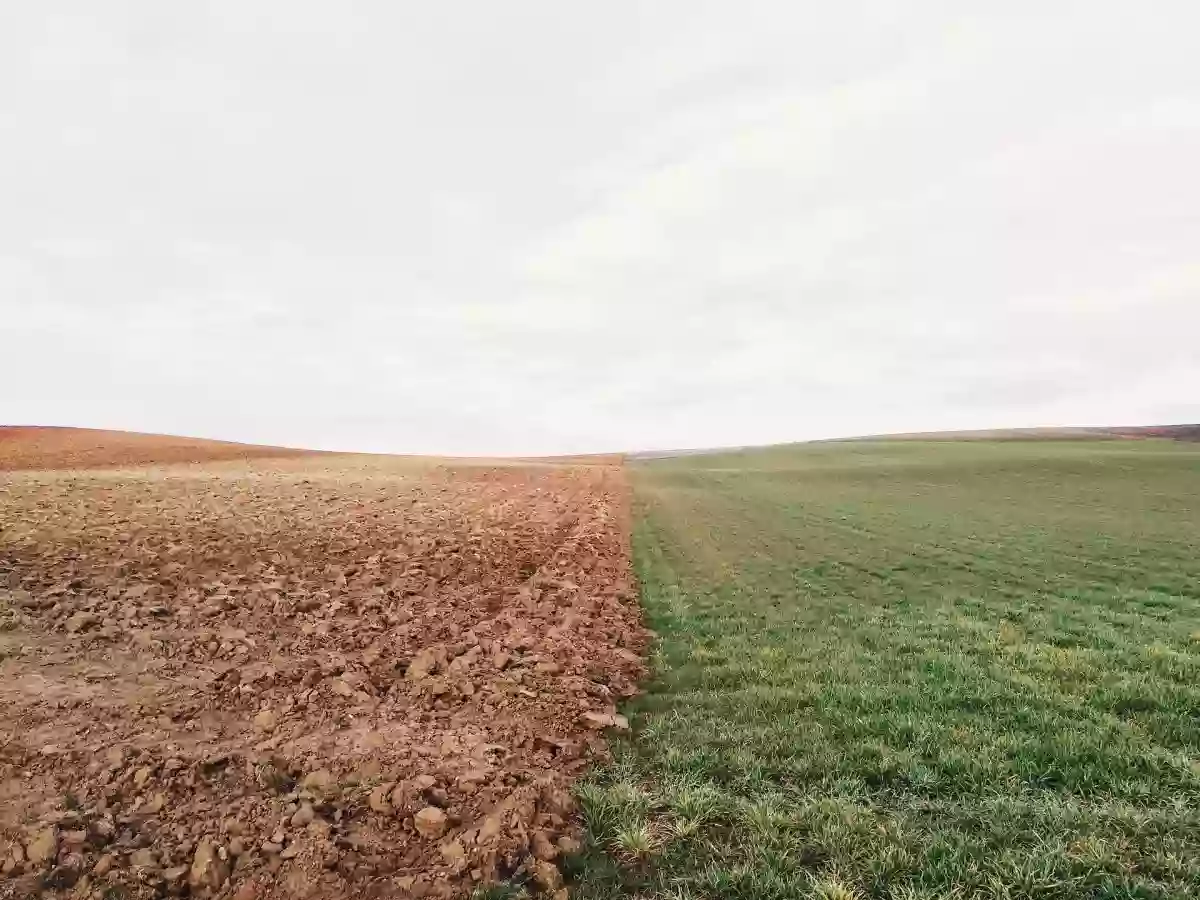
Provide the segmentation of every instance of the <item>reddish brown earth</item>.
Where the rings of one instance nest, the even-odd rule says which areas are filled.
[[[0,426],[0,470],[61,469],[76,468],[124,467],[152,464],[192,463],[226,460],[240,460],[269,457],[277,458],[312,455],[312,451],[225,442],[175,436],[61,427]]]
[[[835,439],[837,441],[907,440],[926,441],[995,441],[1000,440],[1023,441],[1041,440],[1048,441],[1077,440],[1157,439],[1200,440],[1200,425],[1165,425],[1155,426],[1040,427],[958,431],[902,433]]]
[[[605,751],[604,729],[623,726],[614,704],[635,691],[645,643],[629,569],[627,488],[619,465],[445,466],[380,457],[317,456],[111,471],[25,471],[0,474],[0,897],[140,898],[179,895],[248,898],[465,897],[480,883],[512,878],[547,896],[566,897],[558,866],[578,838],[570,782]]]
[[[1149,426],[1122,427],[1103,429],[1108,433],[1122,437],[1143,438],[1159,438],[1190,441],[1200,441],[1200,424],[1185,425]]]

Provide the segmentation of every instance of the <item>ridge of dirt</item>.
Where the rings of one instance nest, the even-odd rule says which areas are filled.
[[[312,451],[166,435],[53,426],[0,426],[0,471],[112,468],[305,456],[317,453]]]
[[[628,489],[619,466],[440,467],[376,458],[318,457],[189,468],[109,472],[22,472],[0,477],[0,896],[142,898],[181,895],[237,898],[459,897],[490,881],[515,877],[547,896],[566,897],[558,862],[578,847],[571,780],[605,752],[604,729],[625,727],[614,702],[636,692],[646,642],[628,563]]]

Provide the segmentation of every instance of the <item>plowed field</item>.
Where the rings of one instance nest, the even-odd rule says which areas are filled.
[[[610,465],[446,466],[379,457],[319,455],[160,467],[50,471],[23,458],[18,470],[0,476],[0,896],[146,897],[183,894],[240,898],[466,896],[479,884],[513,879],[547,895],[565,896],[559,864],[577,848],[571,780],[604,751],[604,729],[624,726],[614,703],[634,692],[645,644],[629,570],[627,492],[621,468]]]
[[[308,456],[316,455],[309,451],[165,435],[59,427],[0,426],[0,470],[60,469],[172,464]]]

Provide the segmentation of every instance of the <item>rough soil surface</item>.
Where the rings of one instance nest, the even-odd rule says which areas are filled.
[[[312,451],[243,444],[164,435],[76,428],[27,426],[0,426],[0,470],[56,469],[114,467],[174,463],[194,463],[225,460],[242,460],[269,457],[277,458],[313,455]]]
[[[548,896],[565,897],[559,862],[577,846],[570,781],[604,751],[604,730],[625,727],[614,702],[635,692],[645,639],[629,574],[626,487],[619,466],[422,466],[392,459],[328,456],[118,471],[28,471],[0,475],[0,897],[142,898],[180,895],[249,898],[465,897],[479,884],[511,877]]]

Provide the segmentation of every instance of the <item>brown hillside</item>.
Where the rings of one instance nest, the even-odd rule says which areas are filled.
[[[152,464],[173,464],[305,455],[314,451],[309,451],[164,435],[65,427],[19,426],[0,426],[0,470],[63,469],[81,469],[134,466]]]
[[[1182,425],[1150,426],[1118,427],[1103,429],[1107,433],[1123,437],[1159,438],[1179,440],[1200,441],[1200,424]]]
[[[1200,440],[1200,425],[1166,425],[1160,426],[1064,427],[1042,427],[886,434],[834,439],[820,442],[866,441],[1038,441],[1144,439]]]

